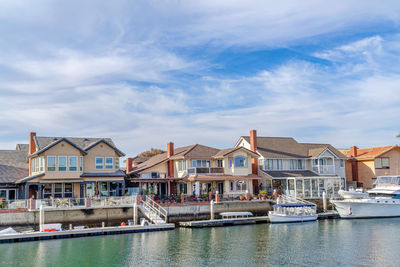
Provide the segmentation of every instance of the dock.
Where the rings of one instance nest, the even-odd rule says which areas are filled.
[[[159,225],[154,225],[142,226],[138,225],[130,226],[103,227],[96,228],[80,229],[50,232],[38,232],[26,233],[8,234],[0,235],[0,243],[20,242],[31,241],[45,240],[52,239],[73,238],[89,236],[108,235],[135,233],[141,232],[160,231],[173,230],[176,226],[173,224],[161,224]]]
[[[340,218],[339,213],[336,211],[326,211],[328,212],[318,213],[318,220],[333,219],[335,219]]]
[[[251,224],[262,223],[269,223],[269,219],[268,216],[261,216],[257,217],[235,218],[223,219],[205,220],[197,221],[193,221],[179,222],[178,226],[183,227],[195,228],[210,227],[226,226],[239,225]]]

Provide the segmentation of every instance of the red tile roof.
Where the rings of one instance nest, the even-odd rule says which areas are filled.
[[[396,148],[400,148],[400,147],[396,145],[393,145],[389,146],[376,147],[366,148],[358,148],[357,151],[357,155],[356,159],[359,160],[372,160],[391,150]],[[340,149],[338,150],[347,156],[347,157],[351,157],[350,150],[351,149]]]

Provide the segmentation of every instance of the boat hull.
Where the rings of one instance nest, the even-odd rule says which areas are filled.
[[[281,215],[273,214],[269,214],[268,216],[269,218],[271,223],[283,223],[298,222],[302,222],[313,221],[317,220],[318,216],[318,215],[299,216]]]
[[[347,219],[356,218],[375,218],[396,217],[400,217],[400,201],[391,199],[385,200],[376,200],[361,200],[357,201],[355,200],[351,201],[341,200],[333,200],[331,201],[335,206],[341,218],[349,218]]]

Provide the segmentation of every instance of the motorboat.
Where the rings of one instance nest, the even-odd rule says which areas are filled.
[[[353,187],[350,187],[348,191],[343,190],[339,190],[338,193],[339,195],[345,199],[359,199],[368,197],[368,193],[362,191],[364,190],[361,188],[354,189]]]
[[[279,223],[300,222],[315,221],[318,217],[316,210],[316,204],[299,199],[288,196],[282,195],[277,199],[277,204],[273,205],[273,211],[269,211],[268,216],[271,223]]]
[[[400,217],[400,176],[381,176],[376,179],[373,188],[367,191],[367,195],[360,198],[346,198],[342,200],[329,200],[333,203],[341,218],[368,218],[391,217]]]

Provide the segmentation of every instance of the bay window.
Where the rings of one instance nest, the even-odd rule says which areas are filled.
[[[233,159],[235,159],[235,165],[233,166],[241,168],[243,167],[247,167],[247,162],[246,157],[242,156],[237,156]]]

